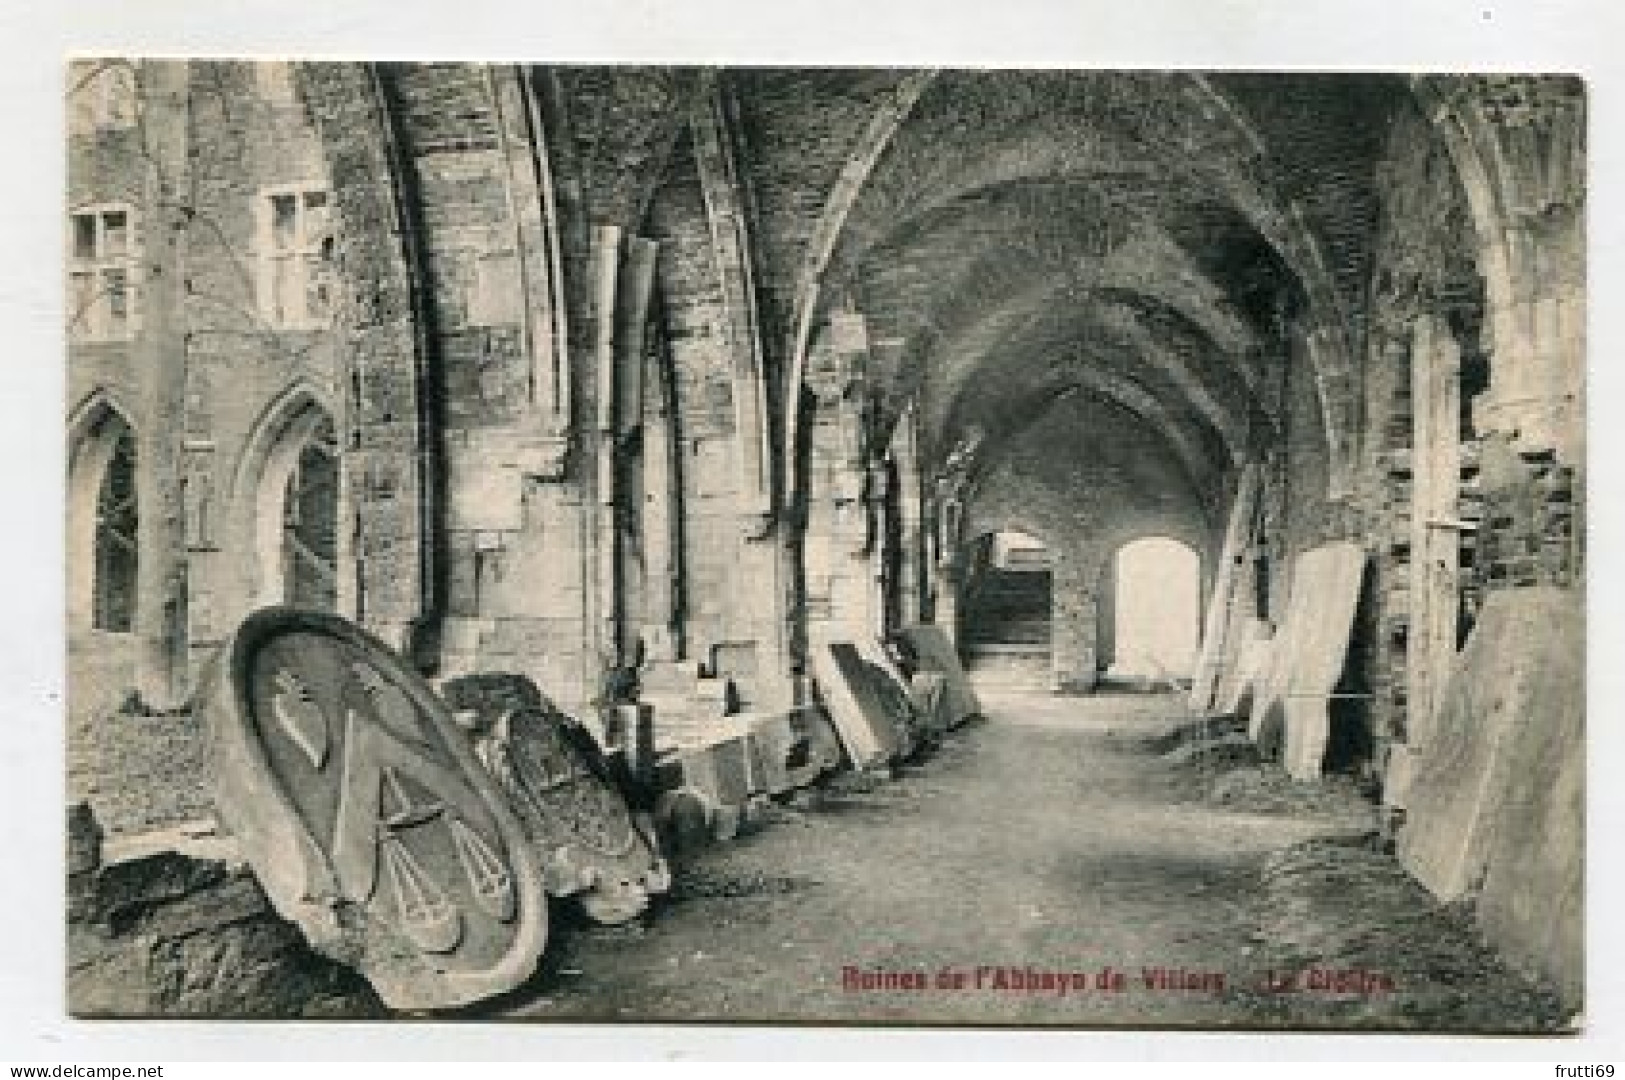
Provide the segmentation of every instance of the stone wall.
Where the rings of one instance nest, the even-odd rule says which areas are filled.
[[[172,513],[185,519],[169,523],[180,542],[165,555],[176,561],[183,582],[184,610],[165,647],[186,652],[186,666],[195,668],[250,607],[265,600],[265,582],[281,569],[261,563],[281,553],[261,551],[256,532],[258,466],[294,398],[325,410],[342,426],[345,415],[335,336],[329,329],[279,327],[264,312],[258,231],[264,221],[262,195],[270,188],[326,190],[329,181],[321,146],[295,94],[271,94],[250,64],[201,60],[188,65],[183,131],[176,132],[149,111],[128,128],[96,129],[69,139],[69,207],[129,201],[136,216],[130,241],[137,265],[143,267],[161,218],[150,200],[148,144],[159,138],[181,139],[188,156],[184,174],[169,178],[184,206],[185,308],[162,341],[86,342],[69,333],[69,408],[83,416],[87,402],[105,402],[125,416],[143,446],[156,439],[174,448],[174,457],[154,463],[137,456],[143,476],[138,509],[143,519]],[[201,757],[201,733],[183,712],[164,706],[165,716],[139,716],[152,704],[135,694],[145,665],[140,628],[129,634],[89,633],[78,625],[70,629],[70,657],[74,656],[69,789],[88,796],[120,831],[195,816],[203,807],[193,766]],[[137,269],[131,301],[139,336],[158,330],[140,316],[157,299],[154,270]],[[132,350],[184,372],[183,400],[169,401]],[[149,590],[137,598],[138,608],[163,602]],[[91,437],[83,428],[70,426],[70,439]],[[169,493],[174,501],[153,501],[153,493]],[[143,562],[155,554],[144,544]]]

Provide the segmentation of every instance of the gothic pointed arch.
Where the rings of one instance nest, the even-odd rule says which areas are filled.
[[[88,396],[70,415],[67,533],[67,549],[69,573],[68,618],[69,632],[91,630],[125,633],[133,630],[137,596],[139,502],[136,483],[137,448],[135,432],[126,412],[109,391],[98,389]]]

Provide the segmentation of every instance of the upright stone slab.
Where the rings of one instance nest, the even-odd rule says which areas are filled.
[[[1579,712],[1583,682],[1583,644],[1577,625],[1577,604],[1564,590],[1553,587],[1533,587],[1489,592],[1468,642],[1455,663],[1445,690],[1435,736],[1412,760],[1412,775],[1406,794],[1407,816],[1396,847],[1404,867],[1437,897],[1448,902],[1466,896],[1484,877],[1497,820],[1522,821],[1545,796],[1515,807],[1506,801],[1511,786],[1533,764],[1519,755],[1528,741],[1523,728],[1553,724]],[[1541,847],[1556,838],[1539,836],[1531,841]]]
[[[1330,732],[1330,698],[1345,666],[1365,562],[1364,549],[1350,541],[1336,541],[1306,551],[1294,559],[1288,610],[1270,652],[1266,675],[1260,680],[1250,722],[1250,734],[1258,740],[1270,725],[1280,724],[1284,768],[1294,779],[1309,780],[1319,777]]]
[[[943,673],[933,670],[918,670],[908,682],[908,696],[915,716],[919,719],[921,729],[932,743],[939,742],[942,735],[954,725],[954,718],[950,711],[947,678]]]
[[[1486,869],[1478,901],[1477,919],[1487,940],[1520,963],[1544,973],[1558,989],[1568,1010],[1579,1013],[1584,992],[1585,804],[1584,674],[1585,660],[1581,591],[1538,588],[1512,591],[1568,595],[1532,597],[1522,625],[1540,627],[1523,661],[1513,652],[1502,656],[1508,667],[1527,662],[1536,672],[1510,743],[1509,781],[1494,806],[1496,820],[1488,838]]]
[[[314,949],[362,973],[386,1004],[396,1009],[436,1009],[465,1005],[514,988],[532,976],[546,940],[547,920],[542,874],[519,823],[471,753],[447,709],[393,653],[365,631],[335,616],[268,608],[244,621],[200,685],[199,704],[214,730],[217,808],[279,914],[298,926]]]
[[[1256,700],[1259,682],[1268,670],[1273,640],[1269,625],[1261,620],[1249,618],[1243,626],[1234,647],[1234,663],[1220,674],[1213,711],[1219,715],[1235,716],[1242,712],[1243,707]]]
[[[945,680],[943,706],[952,726],[956,727],[982,712],[980,702],[961,663],[955,646],[941,627],[929,623],[904,627],[898,635],[913,651],[920,669],[939,672]]]

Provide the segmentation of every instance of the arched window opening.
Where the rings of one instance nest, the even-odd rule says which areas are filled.
[[[325,414],[310,432],[289,473],[284,491],[282,525],[282,577],[284,601],[290,605],[315,610],[336,611],[338,600],[338,520],[339,467],[332,422]]]
[[[1190,678],[1199,642],[1201,610],[1200,556],[1187,544],[1161,536],[1141,538],[1118,549],[1112,569],[1114,586],[1113,615],[1114,659],[1107,676],[1113,682],[1174,684]]]
[[[95,512],[91,625],[93,629],[121,633],[131,632],[134,624],[139,556],[138,535],[139,522],[136,470],[136,449],[132,432],[116,414],[109,413],[102,423],[116,426],[116,431],[100,433],[95,438],[111,438],[111,450],[97,492]]]
[[[354,616],[346,567],[353,565],[341,522],[345,520],[343,465],[334,416],[310,390],[296,386],[269,407],[245,450],[232,488],[243,511],[233,515],[232,532],[252,554],[240,566],[244,614],[257,607],[283,605]]]

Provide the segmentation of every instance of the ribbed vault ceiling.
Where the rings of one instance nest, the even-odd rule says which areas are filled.
[[[1132,471],[1132,457],[1164,451],[1211,509],[1226,469],[1272,431],[1286,335],[1294,324],[1329,330],[1348,356],[1357,348],[1376,217],[1375,170],[1391,119],[1410,93],[1400,76],[1280,75],[1050,71],[943,71],[925,80],[901,71],[752,69],[718,75],[739,139],[739,167],[756,226],[752,255],[765,299],[765,333],[784,335],[800,300],[797,278],[811,262],[819,272],[812,326],[834,310],[860,310],[868,321],[877,394],[886,420],[917,403],[928,467],[939,466],[966,437],[980,438],[983,458],[993,459],[1037,421],[1121,429],[1121,416],[1137,417],[1144,439],[1089,443],[1090,460],[1055,460],[1054,469]],[[659,181],[639,162],[659,162],[692,104],[696,79],[636,68],[625,75],[559,73],[589,173],[617,178],[610,195],[630,207]],[[879,122],[911,83],[924,86],[892,127]],[[855,176],[858,187],[849,205],[836,196]],[[820,231],[834,227],[825,258]],[[865,140],[878,154],[864,163]]]
[[[1090,427],[1100,409],[1127,410],[1179,464],[1203,499],[1215,498],[1223,471],[1270,430],[1287,323],[1310,310],[1348,331],[1347,313],[1358,309],[1375,220],[1374,163],[1403,84],[1392,78],[1249,77],[1059,72],[954,72],[940,74],[900,126],[849,213],[822,283],[822,303],[864,312],[873,337],[891,342],[875,371],[891,416],[910,400],[919,402],[929,459],[939,461],[967,437],[983,439],[981,455],[993,457],[1035,422],[1056,423],[1050,403],[1062,399],[1069,422]],[[1058,462],[1056,468],[1129,470],[1147,441],[1113,447],[1095,442],[1090,461]]]

